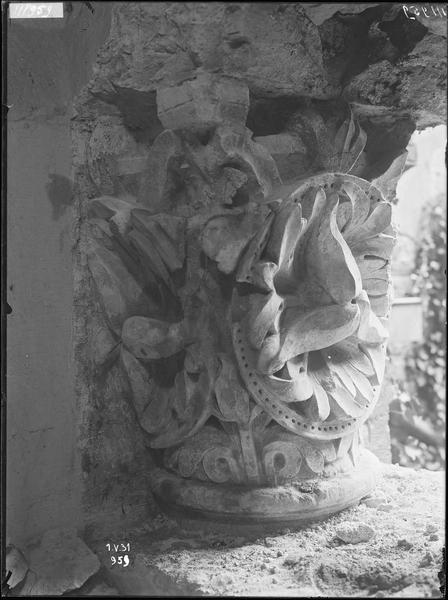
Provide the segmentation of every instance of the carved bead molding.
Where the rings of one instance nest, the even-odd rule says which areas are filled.
[[[129,381],[133,406],[154,457],[153,490],[163,507],[178,511],[178,515],[236,522],[299,523],[340,510],[369,492],[374,482],[375,459],[360,447],[360,428],[375,406],[383,377],[391,293],[390,258],[395,239],[390,205],[372,183],[352,174],[366,143],[366,135],[351,114],[333,134],[325,137],[319,124],[319,163],[328,169],[284,184],[269,148],[293,144],[284,134],[256,141],[245,125],[247,89],[239,82],[233,86],[214,80],[188,82],[158,95],[159,116],[166,129],[157,137],[143,162],[136,195],[101,196],[89,201],[87,263],[108,330],[103,332]],[[91,177],[98,177],[98,160],[90,161]]]

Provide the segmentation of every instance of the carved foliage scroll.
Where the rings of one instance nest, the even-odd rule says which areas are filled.
[[[384,370],[386,325],[390,303],[390,257],[395,237],[390,223],[391,208],[375,185],[347,173],[364,149],[366,135],[351,116],[337,131],[333,148],[337,161],[329,158],[328,167],[335,171],[311,177],[284,190],[272,157],[241,124],[218,124],[205,142],[199,134],[184,136],[167,129],[154,144],[165,148],[164,139],[174,142],[175,160],[165,160],[145,176],[147,184],[136,198],[103,196],[90,201],[88,267],[114,344],[129,382],[137,419],[166,468],[184,477],[222,484],[277,484],[293,479],[304,479],[351,469],[356,462],[360,425],[375,405]],[[183,187],[176,186],[183,168]],[[156,195],[153,203],[144,189]]]

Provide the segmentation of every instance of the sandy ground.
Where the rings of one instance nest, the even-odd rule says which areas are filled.
[[[385,464],[377,490],[355,508],[346,510],[324,522],[317,523],[295,532],[284,530],[278,535],[251,538],[221,533],[205,533],[199,529],[183,531],[173,522],[161,516],[149,526],[127,534],[131,542],[130,565],[126,568],[110,565],[110,557],[102,542],[91,548],[98,554],[104,566],[101,576],[121,594],[150,595],[190,595],[332,597],[441,597],[439,574],[442,568],[442,550],[445,544],[444,523],[444,473],[406,469]],[[347,530],[354,536],[359,534],[366,541],[347,543],[338,538]]]

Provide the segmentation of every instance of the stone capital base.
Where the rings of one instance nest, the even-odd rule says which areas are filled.
[[[213,522],[222,530],[222,525],[266,529],[303,526],[310,522],[323,519],[355,504],[372,491],[376,484],[379,465],[378,459],[367,450],[363,450],[356,468],[349,473],[338,474],[330,478],[320,478],[312,480],[303,480],[276,487],[248,488],[188,480],[161,469],[156,469],[152,475],[152,488],[157,501],[164,512],[180,521],[185,525],[201,522],[207,523],[208,528]]]

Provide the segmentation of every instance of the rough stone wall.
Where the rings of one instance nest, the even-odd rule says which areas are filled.
[[[36,537],[50,527],[75,526],[81,523],[80,498],[82,486],[77,447],[77,408],[74,385],[72,318],[73,310],[72,230],[73,224],[72,164],[70,127],[73,99],[88,79],[98,46],[104,41],[110,24],[110,7],[93,3],[94,13],[83,3],[67,3],[64,19],[45,19],[9,20],[7,35],[8,68],[7,87],[8,100],[7,199],[7,301],[13,312],[8,315],[7,350],[7,509],[6,528],[7,540],[17,544]]]
[[[111,366],[115,346],[106,331],[83,256],[86,240],[83,225],[88,199],[104,194],[149,199],[155,211],[164,209],[171,195],[182,192],[182,171],[168,137],[155,139],[164,128],[176,128],[178,115],[207,144],[207,128],[200,130],[205,121],[212,127],[233,117],[221,112],[220,95],[234,95],[234,111],[248,110],[247,125],[256,140],[272,154],[284,183],[320,170],[331,156],[330,140],[349,104],[367,135],[367,144],[355,174],[370,179],[382,177],[394,159],[402,154],[414,129],[443,122],[445,116],[446,50],[446,29],[406,18],[399,4],[261,3],[209,3],[133,2],[114,5],[110,35],[100,51],[92,79],[77,100],[73,131],[78,215],[79,219],[75,313],[79,396],[82,409],[81,445],[83,475],[85,479],[84,509],[93,525],[110,518],[139,519],[148,511],[147,472],[150,465],[144,439],[129,401],[129,391],[119,365]],[[167,163],[175,165],[179,176],[171,181],[160,180]],[[387,403],[377,421],[387,430]],[[248,85],[249,97],[245,99],[238,91],[241,81]]]

